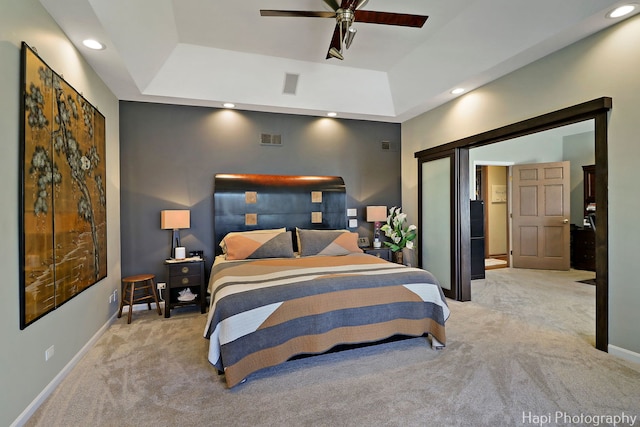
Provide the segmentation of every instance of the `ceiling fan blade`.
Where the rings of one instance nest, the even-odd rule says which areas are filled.
[[[423,26],[429,16],[397,13],[356,10],[355,13],[355,21],[359,22],[375,24],[381,24],[412,27],[419,28]]]
[[[341,50],[340,33],[340,24],[338,23],[335,27],[331,42],[329,48],[329,52],[332,48],[339,52]],[[332,54],[331,56],[328,51],[326,59],[328,59],[332,57],[337,57],[333,55]]]
[[[336,11],[340,6],[337,1],[338,0],[323,0],[325,4],[327,4],[332,10]]]
[[[336,12],[320,11],[297,11],[289,10],[291,11],[283,10],[260,10],[261,16],[280,17],[307,17],[330,18],[336,18]]]

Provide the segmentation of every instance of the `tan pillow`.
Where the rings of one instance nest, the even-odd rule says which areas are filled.
[[[235,233],[224,237],[225,246],[227,251],[225,255],[227,260],[259,259],[262,258],[290,258],[294,257],[291,232],[276,232],[272,233]]]
[[[324,255],[330,256],[335,255],[344,255],[352,253],[363,253],[362,249],[358,245],[358,234],[347,230],[313,230],[297,229],[298,249],[301,256]]]
[[[283,233],[287,231],[285,227],[277,229],[263,229],[247,231],[237,232],[233,232],[227,233],[219,245],[222,249],[223,253],[227,252],[225,241],[226,238],[236,235],[240,235],[258,233],[258,234],[263,233],[268,233],[266,234],[275,233]]]

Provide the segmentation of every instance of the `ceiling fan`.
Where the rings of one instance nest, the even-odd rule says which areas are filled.
[[[282,10],[260,10],[261,16],[296,17],[336,18],[336,25],[326,58],[335,58],[343,60],[343,48],[349,48],[356,33],[356,28],[351,27],[354,21],[366,23],[392,25],[421,28],[429,16],[386,12],[368,11],[360,10],[369,0],[342,0],[340,5],[337,0],[322,0],[334,11],[304,11]]]

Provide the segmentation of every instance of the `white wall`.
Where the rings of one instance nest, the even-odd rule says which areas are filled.
[[[118,101],[87,64],[37,0],[0,0],[0,100],[0,142],[2,149],[0,160],[0,185],[4,209],[0,213],[0,252],[0,271],[4,272],[0,290],[0,335],[1,339],[0,364],[0,426],[10,426],[31,404],[94,335],[106,324],[116,311],[117,304],[109,304],[109,296],[115,289],[119,289],[120,277],[119,136]],[[108,277],[77,296],[56,310],[36,321],[22,331],[19,327],[19,214],[18,210],[19,190],[19,143],[20,50],[22,41],[37,49],[40,55],[49,65],[104,114],[106,118],[106,173],[108,240]],[[55,344],[55,356],[45,363],[45,349]]]
[[[636,310],[640,295],[636,268],[637,256],[640,251],[640,230],[636,218],[640,208],[637,186],[640,176],[638,165],[640,158],[640,121],[637,116],[640,109],[640,42],[640,16],[636,16],[577,43],[407,122],[402,124],[402,156],[403,210],[408,213],[410,222],[417,222],[417,170],[415,152],[607,95],[613,98],[613,108],[610,115],[608,156],[609,162],[609,334],[610,350],[615,349],[617,353],[628,351],[640,355],[640,310]]]

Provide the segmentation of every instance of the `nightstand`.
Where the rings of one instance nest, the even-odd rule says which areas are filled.
[[[192,260],[179,261],[169,260],[165,261],[167,282],[166,284],[165,303],[165,318],[169,318],[171,308],[192,305],[200,305],[201,313],[205,313],[207,308],[206,295],[207,290],[206,287],[204,269],[204,259]],[[179,301],[180,292],[188,288],[191,289],[192,294],[198,294],[195,299],[188,301]]]
[[[391,249],[387,247],[378,248],[374,248],[370,247],[368,248],[362,248],[365,254],[366,253],[381,258],[388,261],[391,261]]]

